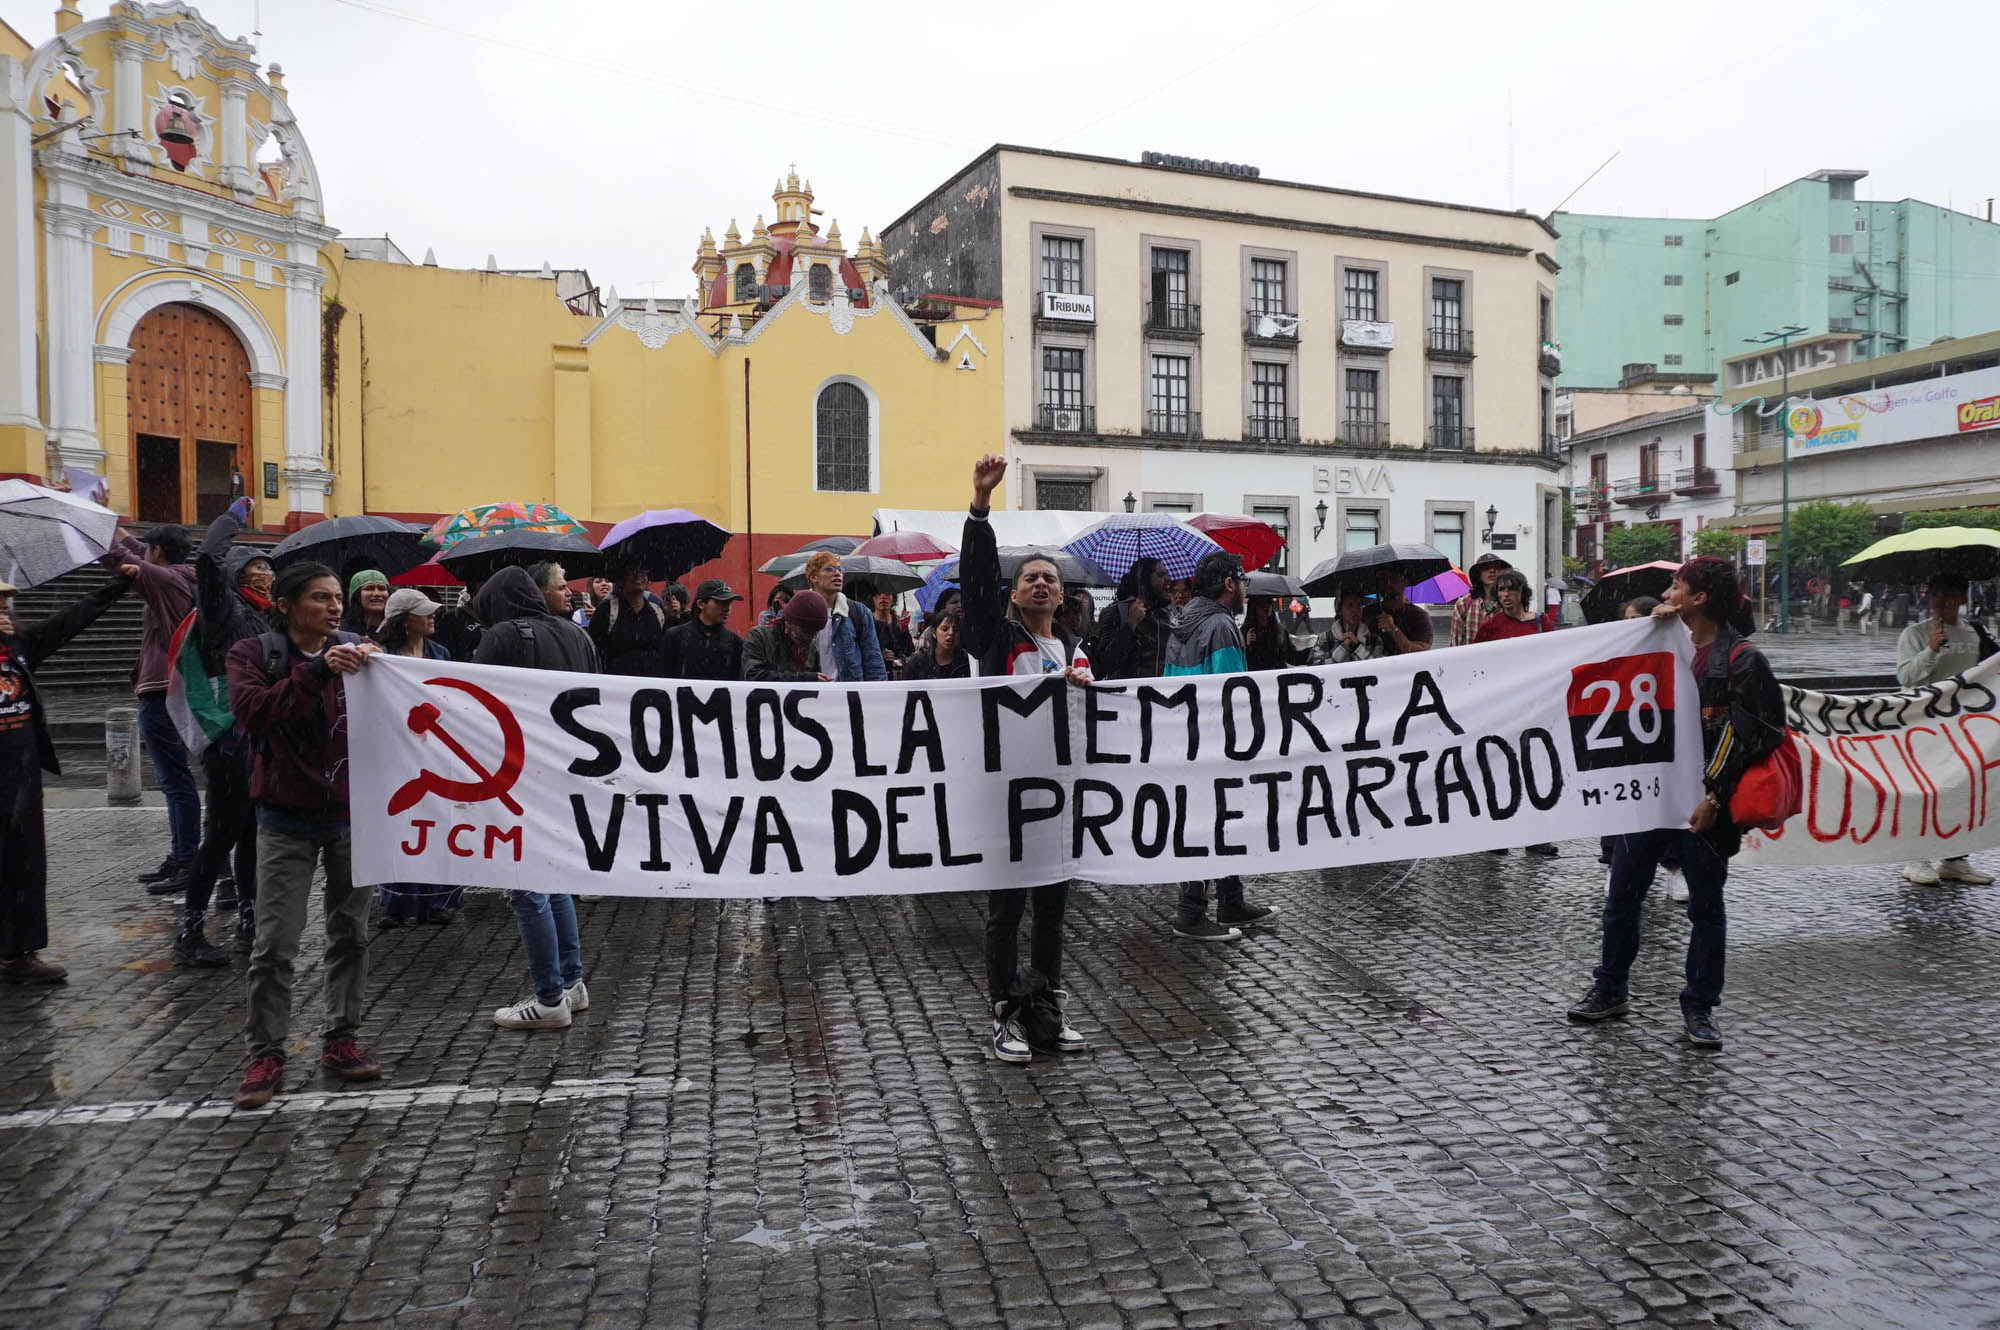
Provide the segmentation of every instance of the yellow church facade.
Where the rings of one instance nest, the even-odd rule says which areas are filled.
[[[789,173],[773,189],[771,218],[696,245],[693,298],[671,302],[620,300],[577,270],[459,270],[409,260],[387,241],[344,243],[322,215],[322,186],[279,69],[181,4],[117,3],[93,20],[64,0],[50,38],[35,45],[0,24],[0,474],[48,481],[88,473],[105,477],[112,507],[135,520],[205,522],[241,492],[256,499],[258,524],[274,531],[360,511],[423,519],[479,502],[548,499],[597,527],[653,507],[684,506],[742,534],[716,572],[745,583],[750,567],[817,534],[869,532],[875,507],[955,507],[963,502],[968,459],[994,445],[1002,418],[999,312],[983,305],[897,304],[879,247],[865,230],[849,254],[835,224],[821,232],[810,184]]]

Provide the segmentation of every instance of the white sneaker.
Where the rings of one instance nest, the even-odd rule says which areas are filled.
[[[1056,1051],[1066,1054],[1082,1052],[1087,1046],[1084,1037],[1070,1025],[1067,1019],[1068,994],[1066,990],[1054,989],[1053,993],[1057,1006],[1059,1018],[1059,1029],[1055,1042]]]
[[[1025,1030],[1018,1016],[1003,1019],[999,1014],[1002,1004],[996,1004],[993,1025],[992,1047],[997,1060],[1013,1063],[1026,1063],[1032,1061],[1032,1049],[1025,1037]]]
[[[1941,877],[1937,868],[1928,861],[1915,861],[1905,866],[1901,871],[1901,875],[1904,880],[1915,885],[1934,886],[1940,883]]]
[[[1684,904],[1688,902],[1690,898],[1689,888],[1682,872],[1668,869],[1668,894],[1671,902]]]
[[[1991,885],[1995,880],[1994,876],[1972,866],[1966,858],[1961,856],[1944,860],[1938,867],[1937,876],[1939,880],[1969,885]]]
[[[554,1030],[566,1028],[572,1024],[571,1010],[566,999],[553,1006],[542,1005],[536,996],[531,996],[512,1006],[499,1008],[493,1014],[494,1023],[503,1028],[523,1030]]]
[[[565,989],[564,1002],[572,1013],[587,1011],[590,1005],[590,998],[584,981],[580,980]]]

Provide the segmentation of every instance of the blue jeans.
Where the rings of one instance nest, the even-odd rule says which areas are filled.
[[[1689,891],[1688,912],[1691,930],[1680,1002],[1684,1010],[1706,1012],[1720,1004],[1725,968],[1726,926],[1723,891],[1729,862],[1706,840],[1685,829],[1666,828],[1614,837],[1608,893],[1603,913],[1602,963],[1593,971],[1596,985],[1616,997],[1626,995],[1630,968],[1639,950],[1643,900],[1661,863],[1677,857]]]
[[[573,897],[568,894],[546,894],[512,890],[507,893],[515,912],[536,998],[547,1007],[561,1002],[565,989],[583,980],[580,937]]]
[[[138,698],[139,729],[152,762],[160,790],[164,793],[170,823],[171,855],[176,860],[193,860],[200,843],[201,805],[199,792],[191,771],[186,749],[168,711],[165,693],[147,694]]]

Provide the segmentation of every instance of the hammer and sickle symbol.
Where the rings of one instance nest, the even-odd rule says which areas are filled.
[[[469,803],[497,799],[517,817],[524,811],[509,792],[524,768],[524,735],[512,712],[490,693],[477,685],[457,679],[441,677],[425,681],[427,685],[449,687],[465,693],[487,710],[499,724],[503,741],[503,756],[498,768],[490,772],[440,723],[442,713],[434,704],[424,703],[412,708],[406,721],[411,732],[419,736],[433,735],[479,778],[469,782],[441,776],[426,769],[398,789],[390,800],[386,811],[393,816],[409,809],[430,793],[454,802]]]

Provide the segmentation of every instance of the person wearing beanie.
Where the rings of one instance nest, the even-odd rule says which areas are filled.
[[[1500,573],[1511,571],[1511,565],[1497,554],[1487,552],[1475,560],[1467,573],[1471,585],[1467,593],[1454,603],[1449,644],[1454,647],[1469,645],[1475,641],[1486,618],[1496,612],[1499,606],[1497,584]]]
[[[809,589],[797,592],[780,611],[777,622],[754,627],[743,643],[743,679],[762,682],[827,682],[827,677],[816,667],[813,643],[828,621],[827,601],[817,592]]]
[[[378,569],[364,569],[354,573],[347,582],[347,606],[342,625],[345,630],[371,637],[381,626],[391,589],[387,576]]]
[[[236,944],[246,950],[254,939],[257,862],[251,750],[241,726],[232,720],[230,728],[200,751],[207,791],[203,836],[185,882],[184,923],[173,944],[173,962],[183,968],[226,968],[228,959],[205,935],[205,920],[211,904],[236,911]],[[232,543],[250,517],[251,500],[245,495],[212,522],[195,559],[195,634],[205,676],[221,680],[229,651],[237,642],[269,632],[274,569],[267,555],[256,547]],[[233,901],[216,889],[226,867],[232,870]],[[161,895],[172,883],[162,881],[148,889]],[[227,707],[226,683],[217,700]]]

